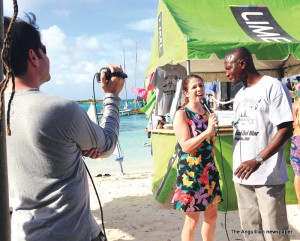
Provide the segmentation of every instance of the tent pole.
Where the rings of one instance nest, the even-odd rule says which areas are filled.
[[[191,74],[190,73],[190,60],[188,58],[187,63],[187,75]]]
[[[8,241],[10,240],[10,216],[9,209],[8,186],[7,162],[6,143],[5,119],[5,112],[5,106],[3,103],[2,108],[1,128],[0,139],[0,188],[1,192],[0,205],[0,234],[1,240]],[[3,6],[3,0],[0,0],[0,44],[4,43],[3,42],[4,36],[4,29]],[[3,80],[3,65],[2,58],[0,58],[0,79]],[[1,102],[4,103],[4,95]],[[1,48],[2,51],[2,45]]]

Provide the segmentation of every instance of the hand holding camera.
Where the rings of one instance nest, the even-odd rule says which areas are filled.
[[[104,67],[100,69],[99,73],[96,73],[97,82],[100,83],[101,83],[100,74],[102,71],[103,70],[105,74],[106,81],[112,80],[111,79],[111,77],[114,76],[119,76],[124,78],[124,79],[128,77],[127,74],[121,71],[117,71],[119,70],[113,72],[113,74],[108,68]]]
[[[105,94],[110,93],[117,95],[119,95],[119,94],[123,88],[125,82],[125,78],[127,78],[127,76],[123,71],[121,65],[117,66],[112,65],[107,63],[107,67],[100,70],[100,73],[97,73],[96,76],[98,82],[101,83],[102,88]]]

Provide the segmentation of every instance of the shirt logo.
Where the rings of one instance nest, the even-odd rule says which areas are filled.
[[[276,21],[271,14],[267,7],[268,6],[229,6],[236,20],[245,33],[255,41],[260,42],[300,42],[292,37],[282,29],[280,25]]]

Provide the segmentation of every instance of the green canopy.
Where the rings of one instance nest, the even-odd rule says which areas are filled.
[[[294,0],[182,0],[159,0],[156,25],[150,59],[146,74],[148,76],[158,67],[167,64],[180,64],[187,68],[188,73],[196,73],[203,77],[205,81],[214,81],[216,77],[221,81],[228,81],[225,76],[223,60],[227,52],[239,46],[247,47],[253,54],[254,63],[259,72],[278,78],[300,74],[300,32],[299,28],[300,18],[300,0]]]

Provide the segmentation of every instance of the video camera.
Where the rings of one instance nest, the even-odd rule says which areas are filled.
[[[96,78],[98,83],[101,83],[100,75],[101,75],[102,70],[104,70],[106,79],[108,82],[112,77],[113,76],[118,76],[124,78],[124,79],[128,77],[124,72],[120,71],[115,71],[112,73],[109,68],[104,67],[103,69],[102,67],[98,73],[96,73]]]

